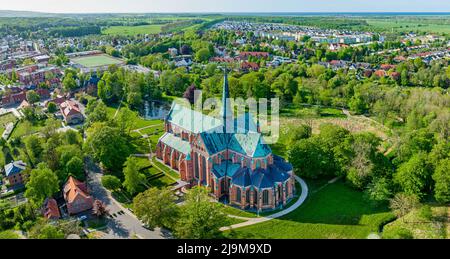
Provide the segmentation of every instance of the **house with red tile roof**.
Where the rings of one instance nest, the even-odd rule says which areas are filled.
[[[48,219],[51,220],[56,220],[60,218],[61,217],[57,202],[56,201],[55,199],[51,198],[47,198],[44,203],[42,211],[43,216]]]
[[[61,114],[63,115],[64,119],[67,124],[76,124],[80,123],[84,121],[84,117],[82,113],[81,112],[79,105],[75,102],[70,100],[66,100],[59,105],[60,107]]]
[[[387,74],[385,70],[378,70],[373,73],[376,75],[376,76],[382,78],[380,77],[385,77]]]
[[[72,176],[69,176],[69,178],[63,189],[63,195],[66,202],[68,212],[71,216],[87,210],[92,209],[93,205],[93,197],[88,194],[88,190],[86,184],[76,179]]]
[[[240,67],[242,71],[258,71],[260,67],[257,63],[253,62],[249,62],[245,61],[243,62],[242,62]]]
[[[269,57],[269,53],[267,52],[251,52],[243,51],[245,52],[240,52],[239,57],[242,60],[248,59],[249,57],[262,58],[267,58]]]

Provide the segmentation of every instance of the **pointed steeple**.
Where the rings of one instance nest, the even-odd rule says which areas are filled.
[[[223,122],[223,127],[224,133],[230,133],[233,129],[233,113],[231,105],[229,89],[227,70],[225,67],[224,76],[223,90],[222,97],[222,109],[221,114]]]

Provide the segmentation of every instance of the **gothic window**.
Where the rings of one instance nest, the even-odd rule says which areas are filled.
[[[240,203],[241,201],[241,189],[238,187],[236,187],[236,201]]]
[[[246,192],[246,203],[249,203],[250,201],[250,192],[249,188]]]
[[[269,192],[268,190],[264,190],[263,193],[263,205],[268,205],[269,203]]]
[[[197,180],[199,177],[199,169],[198,162],[199,164],[198,158],[198,154],[194,154],[194,175]]]
[[[206,169],[207,165],[206,160],[204,156],[202,156],[202,181],[206,181],[206,173],[207,167]]]
[[[221,190],[221,194],[224,194],[225,192],[225,179],[222,179],[220,182]]]
[[[256,168],[260,168],[261,166],[261,162],[262,161],[258,160],[256,162]]]

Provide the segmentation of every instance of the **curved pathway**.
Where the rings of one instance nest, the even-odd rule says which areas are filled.
[[[255,218],[248,218],[236,216],[234,216],[228,215],[231,217],[246,220],[248,221],[244,222],[237,224],[231,226],[223,227],[219,230],[224,231],[239,228],[256,224],[268,221],[277,218],[284,216],[290,213],[295,210],[304,203],[308,195],[308,189],[307,185],[304,180],[297,176],[295,176],[296,181],[301,185],[301,189],[302,191],[300,196],[297,201],[293,205],[286,209],[277,213],[265,217]]]

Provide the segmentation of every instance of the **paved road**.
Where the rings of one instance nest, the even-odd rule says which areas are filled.
[[[111,196],[110,192],[101,185],[101,178],[102,174],[93,170],[89,170],[89,185],[94,198],[102,201],[107,207],[110,214],[116,213],[117,216],[115,219],[108,218],[108,228],[105,232],[102,238],[111,239],[124,239],[131,238],[134,236],[144,239],[161,239],[166,238],[160,230],[156,228],[153,232],[142,227],[142,223],[129,211],[123,207],[113,198]],[[117,214],[120,211],[126,212],[121,215]]]
[[[297,176],[295,176],[296,181],[300,183],[302,192],[299,198],[295,203],[295,204],[284,210],[266,217],[254,218],[248,218],[233,216],[230,215],[228,216],[246,220],[248,221],[244,222],[230,226],[226,227],[223,227],[219,230],[224,231],[252,225],[268,221],[277,218],[284,216],[295,210],[304,203],[308,195],[308,189],[307,185],[304,181],[304,180]]]

